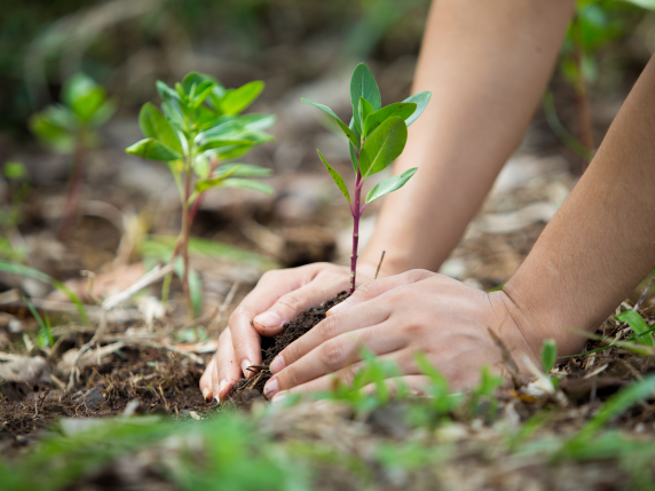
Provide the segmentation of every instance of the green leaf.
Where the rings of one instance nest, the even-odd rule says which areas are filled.
[[[367,204],[373,201],[401,188],[416,172],[418,168],[411,168],[400,175],[389,178],[376,185],[371,189],[366,198],[366,202]]]
[[[375,110],[371,104],[362,97],[361,97],[358,104],[358,111],[359,121],[363,123],[369,115],[375,112]],[[361,128],[363,129],[362,134],[365,138],[368,133],[364,130],[364,126],[365,125],[361,124]]]
[[[75,133],[78,127],[78,123],[75,116],[70,109],[60,106],[50,106],[40,113],[35,114],[30,118],[29,125],[31,130],[41,141],[54,150],[60,153],[72,153],[75,147]]]
[[[106,99],[106,94],[103,88],[97,84],[89,77],[81,73],[75,75],[68,80],[64,86],[62,93],[62,98],[65,102],[82,121],[87,122],[103,104]]]
[[[274,194],[273,188],[267,184],[259,181],[242,178],[209,177],[209,178],[200,180],[195,183],[195,194],[198,195],[208,190],[221,187],[227,187],[247,189],[270,195]]]
[[[244,145],[253,146],[253,141],[245,139],[241,139],[237,140],[231,139],[213,138],[211,139],[207,139],[202,145],[198,147],[198,152],[201,153],[205,152],[209,150],[217,149],[227,147],[243,146]]]
[[[191,100],[190,105],[193,109],[197,109],[207,98],[212,92],[214,85],[212,82],[203,82],[194,89]]]
[[[636,404],[655,396],[655,375],[648,375],[641,380],[630,385],[622,389],[611,397],[606,402],[593,417],[572,440],[569,445],[574,445],[588,439],[605,426],[612,418],[621,414]]]
[[[139,114],[139,123],[141,130],[146,137],[157,139],[176,152],[181,155],[183,152],[180,138],[169,122],[154,105],[148,102],[144,104]]]
[[[220,108],[223,113],[231,115],[239,113],[245,109],[257,98],[264,88],[264,82],[260,81],[253,81],[237,89],[230,90],[226,91],[220,102]]]
[[[361,96],[371,104],[376,112],[381,108],[381,99],[379,89],[375,80],[369,68],[361,62],[355,69],[352,76],[350,86],[351,102],[357,127],[362,130],[363,123],[359,117],[358,110],[359,100]]]
[[[426,108],[431,98],[432,93],[428,91],[423,91],[413,95],[401,102],[406,103],[415,103],[417,107],[413,114],[408,118],[406,120],[406,125],[409,126],[415,121],[419,118]]]
[[[146,138],[132,145],[126,149],[126,153],[139,156],[147,159],[167,162],[181,159],[182,156],[166,145],[159,141],[153,138]]]
[[[223,181],[222,187],[227,187],[247,189],[269,195],[274,195],[274,190],[271,186],[260,181],[242,178],[228,178]]]
[[[38,344],[41,348],[53,346],[54,344],[54,340],[52,335],[50,323],[49,319],[46,314],[44,322],[44,320],[36,309],[25,295],[21,295],[23,301],[27,306],[40,328],[37,338]]]
[[[655,0],[623,0],[623,1],[647,10],[651,11],[655,11]]]
[[[221,165],[214,173],[212,177],[224,177],[228,175],[236,177],[249,177],[256,178],[269,177],[272,173],[272,169],[262,167],[250,164],[235,163]]]
[[[541,354],[541,358],[543,369],[546,374],[550,373],[550,372],[555,365],[557,357],[557,345],[554,339],[546,339],[543,343]]]
[[[321,160],[342,193],[350,204],[351,200],[349,194],[348,189],[343,179],[340,175],[335,169],[331,167],[318,149],[317,148],[317,152]]]
[[[347,126],[343,122],[328,106],[318,103],[312,101],[302,97],[301,101],[312,105],[329,115],[334,121],[336,121],[342,131],[346,136],[355,146],[359,146],[359,139],[353,131]]]
[[[115,113],[117,108],[115,103],[111,100],[106,100],[91,117],[88,121],[88,124],[92,127],[97,128],[105,124]]]
[[[627,323],[637,335],[636,342],[649,346],[655,346],[655,341],[652,334],[647,333],[649,329],[648,325],[638,312],[631,310],[627,310],[614,317],[619,321]]]
[[[3,173],[7,179],[15,179],[13,180],[23,179],[29,177],[29,174],[24,164],[20,162],[15,161],[11,162],[6,162],[3,167]]]
[[[158,80],[156,83],[156,88],[161,98],[165,101],[176,100],[174,101],[182,102],[182,97],[178,93],[163,82]]]
[[[189,250],[189,254],[193,256],[200,256],[249,265],[264,271],[271,269],[278,269],[282,266],[273,260],[264,256],[233,246],[224,243],[198,238],[190,238],[188,244]],[[177,238],[173,236],[151,235],[138,244],[139,254],[162,261],[168,262],[176,245]]]
[[[239,120],[244,124],[244,128],[251,130],[264,130],[270,127],[274,124],[276,120],[276,116],[270,114],[248,113],[250,114],[240,115]]]
[[[364,121],[364,134],[369,135],[383,122],[390,117],[399,117],[406,120],[417,110],[417,104],[413,103],[406,103],[402,102],[400,103],[394,103],[384,107],[367,116]]]
[[[42,272],[24,265],[0,260],[0,271],[1,271],[11,274],[15,274],[32,278],[50,285],[58,290],[68,297],[71,302],[75,305],[82,321],[85,325],[89,322],[85,307],[77,295],[64,284]]]
[[[363,145],[360,154],[359,163],[362,176],[366,177],[381,171],[393,162],[402,152],[406,143],[407,137],[407,127],[404,120],[398,117],[392,117],[383,122],[368,138]]]

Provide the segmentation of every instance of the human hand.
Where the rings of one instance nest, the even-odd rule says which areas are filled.
[[[221,400],[225,400],[232,388],[242,376],[248,377],[252,374],[246,368],[261,363],[261,350],[260,335],[270,337],[280,333],[284,324],[292,320],[302,311],[320,304],[349,287],[349,268],[326,263],[317,263],[291,269],[270,271],[264,274],[256,286],[244,299],[230,317],[228,325],[219,338],[217,351],[207,367],[200,381],[200,388],[206,400],[215,397]],[[374,275],[375,265],[360,261],[357,270],[358,283],[363,283],[372,279]]]
[[[511,351],[528,354],[534,361],[538,361],[537,350],[527,342],[518,324],[510,313],[514,312],[509,297],[501,291],[488,294],[445,276],[422,270],[414,270],[403,274],[367,283],[346,300],[329,311],[327,318],[282,351],[270,366],[273,376],[264,388],[266,396],[280,398],[289,393],[301,393],[330,389],[335,375],[349,384],[361,366],[360,350],[365,347],[384,360],[395,362],[403,374],[402,380],[408,388],[420,392],[428,385],[429,379],[421,373],[415,361],[415,352],[422,351],[436,368],[442,372],[456,390],[477,384],[483,364],[499,369],[501,356],[488,331],[492,328]],[[390,379],[386,382],[393,391],[399,380]]]

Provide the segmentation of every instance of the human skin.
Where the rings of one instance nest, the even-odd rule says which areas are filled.
[[[363,345],[379,356],[396,363],[404,374],[403,381],[411,388],[419,390],[429,382],[416,367],[413,356],[416,351],[423,350],[432,363],[447,376],[456,389],[474,384],[481,366],[499,364],[499,353],[486,329],[494,329],[511,350],[538,360],[538,351],[545,339],[555,339],[559,355],[569,355],[581,350],[585,339],[571,332],[571,328],[594,330],[648,273],[655,262],[655,155],[655,54],[623,105],[591,164],[562,207],[545,229],[526,260],[501,291],[489,294],[475,290],[444,276],[420,270],[366,284],[351,297],[328,312],[328,317],[307,334],[287,347],[271,364],[272,377],[265,388],[267,397],[280,398],[290,392],[302,392],[329,389],[333,372],[349,380],[357,370],[359,351]]]
[[[501,168],[518,144],[550,76],[574,6],[573,0],[499,0],[492,2],[475,2],[471,0],[440,0],[433,4],[428,19],[412,93],[428,89],[433,95],[426,111],[410,128],[407,149],[394,165],[395,175],[416,166],[420,178],[414,178],[399,192],[386,197],[374,235],[359,261],[357,274],[360,284],[371,279],[382,250],[387,250],[380,276],[389,276],[417,268],[436,271],[461,239],[466,226],[478,210]],[[225,398],[248,365],[261,363],[260,337],[278,334],[283,323],[292,320],[298,312],[320,303],[348,286],[348,269],[324,263],[268,273],[229,319],[229,328],[220,336],[217,354],[208,367],[200,383],[204,396]]]

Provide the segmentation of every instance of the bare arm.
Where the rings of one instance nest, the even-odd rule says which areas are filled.
[[[550,336],[557,339],[561,354],[570,354],[579,349],[584,340],[569,333],[568,328],[592,330],[598,326],[655,265],[655,90],[655,56],[650,61],[617,116],[590,166],[560,210],[544,231],[529,256],[504,289],[511,300],[510,312],[524,328],[524,335],[531,344],[539,346],[542,339]]]
[[[545,338],[556,338],[559,356],[572,354],[582,349],[585,339],[571,332],[570,328],[592,330],[600,324],[655,264],[655,106],[655,59],[654,55],[616,118],[592,163],[563,206],[547,227],[526,260],[502,291],[487,294],[441,275],[419,270],[409,272],[368,283],[328,313],[328,318],[283,351],[270,365],[273,376],[266,384],[265,393],[270,397],[284,397],[285,393],[324,390],[333,385],[333,372],[347,380],[360,369],[359,352],[364,345],[382,359],[395,362],[403,372],[405,384],[420,391],[428,382],[412,357],[417,350],[423,351],[457,389],[476,384],[482,365],[500,366],[499,354],[486,328],[496,331],[510,350],[528,355],[537,364],[539,351]],[[390,379],[386,383],[393,387],[398,380]]]
[[[373,239],[362,256],[365,261],[376,263],[383,249],[387,251],[383,270],[387,276],[418,267],[436,271],[460,240],[468,223],[478,210],[498,173],[519,142],[549,79],[574,6],[573,0],[496,0],[492,2],[465,0],[435,0],[430,11],[412,92],[430,90],[433,95],[426,111],[410,128],[408,144],[404,153],[395,165],[395,174],[418,165],[418,173],[401,191],[386,198]]]

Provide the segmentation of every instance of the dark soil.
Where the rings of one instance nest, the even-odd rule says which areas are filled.
[[[300,313],[298,317],[289,323],[284,324],[284,332],[273,338],[262,338],[262,365],[251,368],[255,375],[249,378],[243,378],[236,385],[233,390],[228,404],[234,405],[238,407],[249,407],[254,401],[266,399],[263,390],[266,383],[271,377],[268,367],[278,354],[291,343],[309,331],[321,321],[326,318],[326,312],[335,305],[348,298],[349,294],[344,291],[315,308],[311,308]]]

